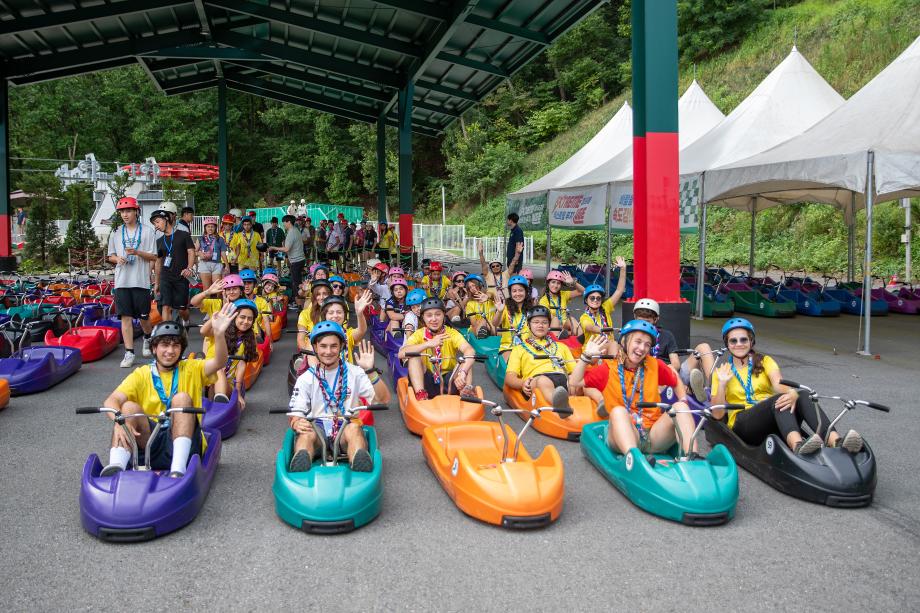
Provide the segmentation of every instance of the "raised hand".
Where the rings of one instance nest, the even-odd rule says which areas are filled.
[[[362,340],[356,350],[356,364],[366,371],[374,367],[375,358],[374,349],[371,343],[367,340]]]
[[[621,256],[616,256],[615,261],[617,267],[624,269],[626,268],[626,263],[623,257]]]
[[[223,290],[224,285],[223,284],[223,279],[217,279],[207,290],[207,294],[211,295],[219,293]]]
[[[357,313],[362,314],[367,307],[372,303],[373,299],[373,294],[368,290],[364,290],[358,297],[355,303],[355,309]]]
[[[211,317],[210,321],[214,335],[223,335],[234,320],[236,311],[236,307],[231,303],[227,303],[216,313]]]
[[[569,285],[573,285],[574,284],[574,280],[570,272],[566,271],[564,273],[563,271],[564,280],[565,284]]]
[[[601,335],[594,335],[585,345],[583,354],[592,358],[602,354],[605,346],[607,343],[607,338],[601,338]]]
[[[727,363],[722,363],[716,371],[719,382],[724,385],[729,382],[732,378],[733,374],[731,370],[731,365]]]

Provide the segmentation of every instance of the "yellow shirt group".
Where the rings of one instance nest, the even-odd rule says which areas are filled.
[[[770,356],[762,356],[763,372],[752,376],[751,381],[754,401],[758,402],[774,395],[775,391],[769,378],[769,374],[778,371],[779,367]],[[744,404],[749,409],[753,404],[748,402],[744,387],[747,382],[748,367],[747,363],[741,368],[737,368],[738,376],[733,376],[726,385],[725,396],[727,404]],[[718,394],[720,384],[717,373],[713,372],[711,382],[711,394],[713,398]],[[742,410],[728,411],[728,428],[733,428],[737,416]]]
[[[447,327],[444,330],[448,336],[441,346],[440,350],[441,354],[441,372],[445,373],[453,370],[457,364],[457,355],[462,353],[461,348],[467,344],[462,334],[453,328]],[[421,328],[410,335],[404,344],[409,346],[423,344],[428,340],[426,337],[426,328]],[[430,371],[432,370],[432,365],[427,355],[435,355],[434,350],[429,350],[424,353],[422,358],[425,367]]]
[[[574,358],[569,348],[564,344],[550,341],[554,346],[549,353],[537,349],[530,345],[526,347],[522,345],[515,346],[511,351],[507,366],[507,372],[513,372],[523,379],[534,377],[542,374],[562,372],[551,359],[536,359],[533,354],[540,355],[553,355],[564,361],[564,372],[570,375],[574,368]],[[537,341],[540,346],[544,346],[549,338],[542,341]]]

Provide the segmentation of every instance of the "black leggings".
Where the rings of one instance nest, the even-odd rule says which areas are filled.
[[[745,442],[750,445],[759,445],[770,434],[779,434],[785,441],[788,434],[792,432],[800,432],[802,422],[807,423],[809,427],[823,438],[826,437],[829,419],[812,401],[807,395],[799,395],[794,411],[781,411],[774,406],[781,394],[776,394],[737,414],[732,430]]]

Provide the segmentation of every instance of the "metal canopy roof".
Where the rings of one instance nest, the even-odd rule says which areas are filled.
[[[382,117],[395,126],[398,90],[414,81],[412,125],[415,132],[434,136],[536,56],[541,50],[599,6],[603,0],[432,0],[185,0],[0,0],[0,68],[12,83],[20,85],[139,63],[164,93],[173,95],[214,87],[222,78],[229,88],[370,123]]]

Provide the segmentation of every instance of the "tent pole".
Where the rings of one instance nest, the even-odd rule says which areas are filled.
[[[912,263],[911,240],[911,205],[910,198],[902,198],[901,203],[905,210],[905,218],[904,237],[903,241],[905,244],[905,275],[904,282],[910,283],[912,278]]]
[[[605,207],[606,237],[606,283],[605,287],[606,295],[610,296],[611,288],[611,280],[612,272],[611,268],[612,264],[611,257],[611,239],[610,216],[611,211],[609,201],[609,194],[608,197],[608,201]],[[621,274],[625,274],[625,270],[618,273]]]
[[[749,264],[749,277],[754,277],[755,253],[755,240],[756,218],[757,214],[756,207],[756,198],[751,198],[751,211],[752,215],[750,233]]]
[[[851,193],[851,203],[849,215],[847,222],[848,227],[847,282],[853,282],[855,274],[855,252],[856,230],[856,197],[855,193]]]
[[[545,264],[546,271],[546,275],[548,275],[551,269],[551,227],[548,223],[546,234],[546,266]]]
[[[872,223],[874,192],[874,152],[869,150],[867,158],[867,175],[865,199],[866,205],[866,230],[865,253],[863,276],[863,319],[864,323],[863,348],[857,354],[871,356],[870,347],[871,317],[871,294],[872,276],[871,272],[872,262],[872,237],[873,227]]]
[[[703,320],[704,296],[705,272],[706,241],[707,235],[707,208],[705,203],[701,203],[701,218],[699,234],[699,261],[697,269],[696,302],[696,317]]]

